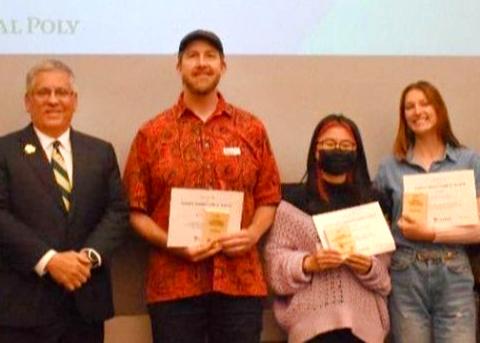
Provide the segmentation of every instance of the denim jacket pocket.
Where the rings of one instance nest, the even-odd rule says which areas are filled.
[[[390,269],[393,271],[403,271],[405,270],[414,262],[415,258],[415,254],[413,250],[411,249],[397,249],[399,250],[395,251],[391,259]]]

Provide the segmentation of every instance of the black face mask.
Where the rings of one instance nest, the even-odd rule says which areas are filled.
[[[337,149],[332,150],[320,150],[319,159],[317,163],[322,170],[329,174],[334,175],[340,175],[348,172],[352,170],[355,164],[357,157],[357,153],[354,151],[344,151]]]

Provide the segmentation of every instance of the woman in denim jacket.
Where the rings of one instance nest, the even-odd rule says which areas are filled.
[[[480,158],[478,154],[462,146],[452,132],[445,104],[438,90],[427,81],[418,81],[407,86],[402,93],[400,101],[399,125],[392,156],[385,159],[381,164],[375,182],[390,198],[392,203],[392,228],[397,247],[391,262],[392,291],[389,302],[393,338],[394,342],[475,342],[475,304],[473,286],[473,278],[466,252],[466,244],[480,241],[480,225],[449,227],[440,230],[402,214],[403,188],[403,175],[434,173],[469,169],[474,171],[478,206],[480,186]]]

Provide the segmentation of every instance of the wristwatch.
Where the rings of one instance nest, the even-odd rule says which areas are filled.
[[[100,266],[100,258],[97,252],[92,249],[87,248],[86,250],[85,248],[86,255],[90,262],[92,266],[92,268],[96,268]]]

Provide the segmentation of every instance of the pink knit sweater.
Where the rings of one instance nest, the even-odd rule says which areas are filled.
[[[265,249],[265,255],[267,271],[267,279],[275,294],[273,309],[276,319],[288,334],[288,342],[303,342],[318,335],[335,329],[350,328],[355,336],[367,342],[383,342],[389,328],[389,320],[385,297],[390,293],[391,285],[388,269],[390,258],[389,254],[373,257],[372,267],[368,274],[361,275],[345,266],[311,275],[302,272],[302,261],[307,254],[313,253],[320,242],[311,217],[288,202],[282,201],[278,207],[274,224],[268,236]]]

